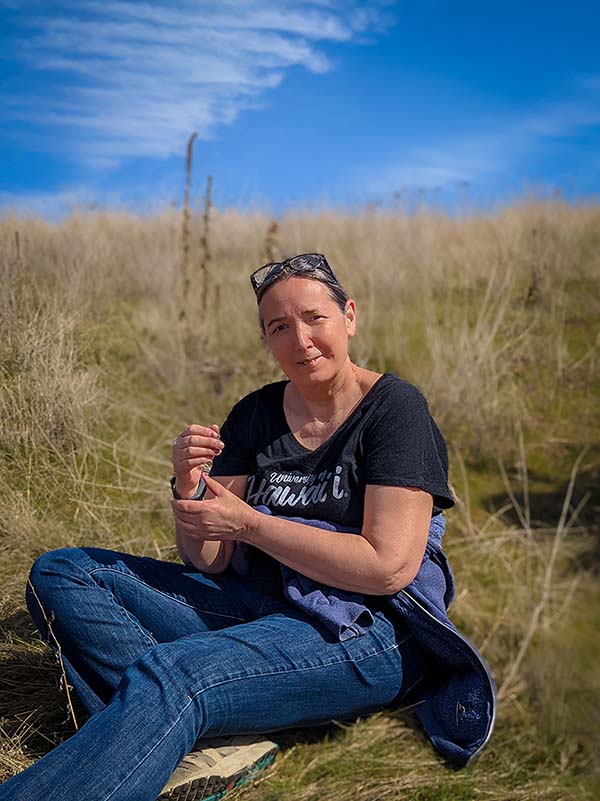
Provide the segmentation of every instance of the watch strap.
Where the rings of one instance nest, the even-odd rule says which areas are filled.
[[[204,495],[205,491],[202,480],[201,480],[198,485],[197,489],[191,497],[185,500],[201,500]],[[176,500],[182,500],[176,488],[176,476],[174,475],[170,478],[170,483],[173,496]]]

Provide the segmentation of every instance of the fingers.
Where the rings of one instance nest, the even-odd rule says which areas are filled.
[[[219,451],[223,449],[224,445],[223,441],[218,437],[218,432],[212,429],[200,426],[190,426],[173,440],[172,444],[174,448],[182,448],[201,447],[215,451]]]
[[[217,424],[213,424],[209,427],[195,424],[190,424],[180,435],[180,437],[193,436],[198,436],[207,437],[213,439],[218,438],[219,434],[219,427]]]
[[[224,445],[223,441],[219,438],[219,427],[216,423],[209,427],[194,424],[189,426],[172,441],[172,462],[176,474],[187,472],[206,465],[222,452]]]
[[[218,481],[214,478],[208,474],[204,476],[206,484],[215,497],[219,497],[232,494],[231,492]]]
[[[188,472],[196,468],[202,467],[208,464],[212,461],[213,457],[201,456],[203,457],[199,457],[188,459],[180,459],[172,461],[175,474],[178,475],[182,474],[187,471]],[[200,479],[196,479],[197,482]]]
[[[177,500],[173,499],[171,502],[173,510],[178,519],[185,517],[190,520],[194,519],[198,520],[198,515],[201,515],[207,504],[211,503],[211,501],[183,500]]]
[[[197,540],[202,541],[207,539],[211,539],[210,535],[206,533],[204,535],[199,532],[197,526],[187,522],[178,519],[177,524],[178,528],[185,534],[190,537]]]
[[[193,531],[197,534],[199,533],[199,528],[198,521],[195,517],[191,515],[181,514],[176,515],[177,524],[186,530],[186,532]]]
[[[184,448],[196,448],[201,447],[210,450],[222,450],[224,443],[219,439],[214,439],[209,437],[205,437],[197,435],[191,435],[184,437],[178,437],[176,440],[177,447]]]
[[[212,535],[211,531],[201,513],[204,506],[205,502],[191,501],[172,501],[172,506],[176,523],[179,529],[187,535],[199,540],[210,539]]]
[[[186,461],[203,458],[203,461],[210,460],[217,454],[221,452],[222,448],[194,447],[184,447],[180,448],[176,448],[173,457],[174,462]]]

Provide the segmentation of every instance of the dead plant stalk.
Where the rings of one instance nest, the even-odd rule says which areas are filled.
[[[72,701],[70,691],[70,687],[64,666],[61,646],[52,629],[51,623],[38,595],[30,579],[28,579],[27,583],[36,600],[41,611],[48,629],[49,636],[54,644],[56,650],[55,652],[60,666],[61,674],[61,682],[65,689],[68,710],[73,722],[75,729],[78,730],[79,728]]]
[[[182,291],[182,303],[180,317],[183,324],[184,334],[184,348],[187,357],[191,359],[192,339],[190,305],[191,283],[190,252],[190,196],[192,161],[193,145],[198,133],[193,132],[188,140],[186,158],[186,173],[181,241],[181,269]]]
[[[540,624],[542,616],[548,605],[551,593],[554,569],[559,550],[565,535],[573,521],[573,515],[567,524],[567,517],[570,506],[576,478],[581,463],[588,449],[586,446],[580,453],[571,469],[569,482],[562,506],[560,518],[556,528],[551,551],[544,575],[539,602],[533,610],[527,631],[521,643],[519,650],[508,671],[498,691],[498,699],[504,698],[515,679],[528,649]]]

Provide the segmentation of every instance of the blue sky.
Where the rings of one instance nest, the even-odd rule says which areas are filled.
[[[596,196],[600,188],[600,6],[587,0],[488,3],[454,0],[212,0],[58,0],[0,0],[0,209],[33,210],[52,218],[75,206],[97,205],[151,212],[182,199],[185,144],[190,131],[196,130],[193,195],[199,203],[206,175],[213,174],[216,203],[279,213],[291,207],[359,207],[365,203],[409,205],[420,200],[450,206],[459,199],[478,207],[510,202],[524,193],[561,191],[569,198]]]

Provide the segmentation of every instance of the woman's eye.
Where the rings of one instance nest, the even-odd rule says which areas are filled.
[[[271,329],[271,335],[279,332],[285,330],[287,324],[280,324]],[[312,315],[309,319],[313,321],[327,318],[323,315]]]

